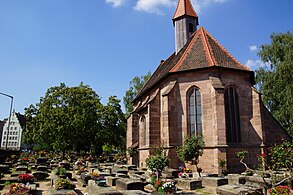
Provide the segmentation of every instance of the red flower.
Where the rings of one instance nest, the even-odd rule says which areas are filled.
[[[158,180],[157,183],[158,186],[161,186],[162,184],[161,180]]]
[[[261,154],[262,157],[266,157],[266,154],[264,153]]]

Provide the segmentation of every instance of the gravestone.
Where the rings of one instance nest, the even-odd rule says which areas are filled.
[[[123,179],[118,179],[116,182],[116,186],[118,189],[127,190],[144,190],[144,186],[147,184],[144,182],[133,180],[122,178]]]
[[[216,177],[201,177],[200,179],[202,180],[202,184],[205,188],[206,186],[210,187],[217,187],[223,185],[228,184],[228,179],[224,178]]]
[[[176,186],[181,189],[188,190],[194,190],[198,188],[201,188],[202,186],[202,182],[201,180],[187,179],[178,179],[178,182]]]
[[[19,171],[23,171],[27,172],[28,171],[28,167],[26,166],[22,166],[24,165],[16,167],[16,171],[18,172]]]

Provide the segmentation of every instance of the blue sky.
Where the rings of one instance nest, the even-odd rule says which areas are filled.
[[[125,92],[129,87],[129,81],[135,76],[139,76],[155,70],[161,59],[166,59],[174,50],[174,31],[171,18],[175,10],[177,0],[0,0],[0,66],[1,70],[0,83],[0,92],[14,96],[14,110],[23,113],[25,107],[38,102],[40,97],[44,96],[48,88],[59,85],[62,81],[69,86],[75,86],[82,82],[90,86],[102,99],[102,103],[106,103],[109,96],[115,95],[122,100]],[[236,59],[254,69],[263,65],[256,54],[260,44],[269,43],[271,32],[285,32],[293,28],[293,0],[194,0],[193,4],[199,16],[200,25],[209,31]],[[10,99],[4,96],[0,96],[0,120],[8,116],[10,103]]]

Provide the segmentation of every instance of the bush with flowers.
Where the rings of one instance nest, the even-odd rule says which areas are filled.
[[[175,182],[170,181],[166,180],[168,181],[163,182],[163,185],[162,183],[161,189],[164,193],[171,194],[175,192],[176,192],[177,189],[174,183]]]
[[[26,187],[24,184],[14,183],[15,184],[11,184],[11,185],[8,192],[3,194],[4,195],[29,195],[30,189],[31,188]]]
[[[183,178],[189,178],[189,173],[190,175],[191,171],[189,168],[185,167],[185,165],[183,165],[179,166],[180,173],[179,171],[178,176],[178,177]]]
[[[271,195],[282,195],[280,194],[287,195],[291,195],[293,194],[293,190],[288,186],[280,186],[282,185],[275,187],[269,190],[270,194]]]
[[[25,184],[28,183],[33,182],[34,178],[32,175],[28,174],[19,174],[18,177],[18,182]]]
[[[240,151],[235,154],[240,158],[240,163],[244,165],[247,171],[257,174],[262,177],[265,184],[264,189],[266,191],[270,188],[271,194],[288,194],[286,193],[292,194],[292,190],[289,185],[292,185],[293,177],[293,142],[283,141],[283,143],[274,146],[269,149],[268,156],[263,152],[259,155],[257,155],[258,160],[260,165],[258,170],[251,169],[244,161],[244,159],[248,153],[247,151]],[[267,182],[264,178],[271,177],[271,182]],[[269,156],[270,162],[267,162],[267,158]],[[284,186],[284,185],[288,185],[288,186]]]

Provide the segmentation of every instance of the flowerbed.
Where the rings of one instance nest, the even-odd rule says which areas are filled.
[[[30,190],[31,189],[27,187],[23,184],[15,183],[13,185],[12,183],[9,189],[9,192],[7,193],[2,194],[4,195],[29,195]]]

